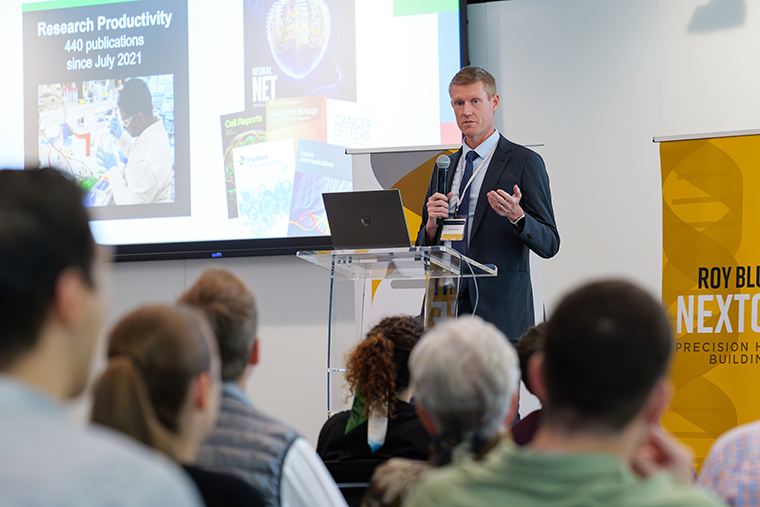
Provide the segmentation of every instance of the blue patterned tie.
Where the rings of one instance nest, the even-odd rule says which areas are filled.
[[[460,201],[457,218],[462,217],[467,218],[463,240],[452,242],[452,247],[463,255],[467,255],[468,251],[469,229],[469,210],[470,194],[471,184],[463,194],[464,187],[469,181],[473,173],[473,161],[479,156],[473,149],[467,153],[464,171],[460,184],[459,191],[459,197]]]

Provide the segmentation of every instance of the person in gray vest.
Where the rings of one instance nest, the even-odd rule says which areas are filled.
[[[199,307],[207,315],[216,336],[222,361],[222,375],[223,385],[221,411],[216,428],[200,448],[197,458],[197,466],[211,470],[236,475],[246,480],[262,493],[267,504],[273,507],[302,507],[346,506],[345,501],[325,466],[309,443],[293,429],[258,410],[243,390],[253,366],[258,363],[257,314],[254,297],[243,282],[232,273],[217,269],[209,269],[180,297],[179,302]]]

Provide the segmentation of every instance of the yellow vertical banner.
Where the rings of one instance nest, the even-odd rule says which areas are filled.
[[[677,343],[671,378],[675,388],[674,398],[662,424],[694,450],[698,466],[702,463],[715,439],[729,429],[760,418],[760,405],[755,391],[760,384],[760,318],[758,306],[760,302],[760,199],[753,191],[760,188],[760,135],[742,136],[661,142],[660,146],[663,196],[663,301],[673,322]]]

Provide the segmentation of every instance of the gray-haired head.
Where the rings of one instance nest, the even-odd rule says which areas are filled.
[[[444,432],[465,438],[477,435],[483,438],[490,438],[502,429],[516,391],[519,387],[520,375],[517,354],[504,335],[495,326],[476,317],[441,323],[424,336],[411,355],[410,364],[412,387],[416,401],[430,418],[439,434]]]

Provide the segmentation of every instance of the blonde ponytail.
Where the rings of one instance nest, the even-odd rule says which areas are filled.
[[[142,443],[171,455],[166,442],[166,435],[157,418],[149,398],[144,379],[137,359],[127,355],[117,355],[110,359],[107,368],[95,385],[93,392],[93,402],[91,416],[92,421],[115,429],[131,436]]]

